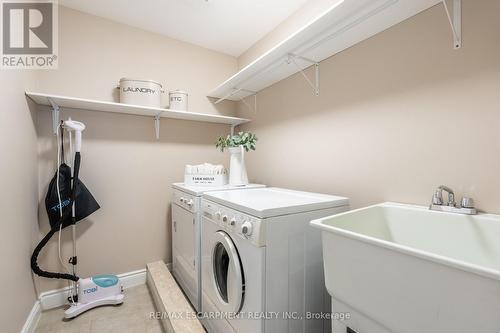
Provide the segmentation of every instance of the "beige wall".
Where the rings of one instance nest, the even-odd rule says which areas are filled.
[[[87,276],[98,273],[120,273],[144,268],[146,263],[161,259],[169,262],[171,258],[170,211],[171,183],[182,180],[184,165],[206,162],[224,163],[227,157],[216,150],[213,143],[219,135],[228,133],[230,127],[222,125],[161,119],[161,140],[154,139],[153,118],[84,111],[63,111],[63,116],[83,121],[87,126],[84,135],[81,177],[103,208],[78,226],[78,249],[80,276]],[[189,109],[196,112],[234,114],[234,105],[226,104],[224,109],[216,109],[205,96],[215,86],[237,70],[236,58],[62,7],[60,11],[59,70],[42,72],[39,90],[49,93],[116,101],[115,87],[121,77],[151,78],[164,83],[167,90],[182,89],[189,91]],[[38,126],[39,136],[39,199],[41,204],[54,171],[56,154],[49,111],[39,112]],[[57,261],[57,249],[55,239],[48,246],[40,262],[46,268],[61,270]],[[64,286],[64,282],[37,279],[40,291]],[[70,256],[70,227],[63,232],[65,258]],[[39,214],[42,234],[47,232],[48,224],[44,207],[40,206]]]
[[[350,197],[354,208],[387,200],[429,205],[434,188],[441,184],[450,185],[458,194],[475,197],[478,208],[500,214],[500,45],[498,37],[500,33],[500,2],[493,0],[463,0],[463,48],[457,51],[453,50],[450,29],[442,6],[438,5],[409,20],[328,59],[321,63],[321,97],[315,97],[307,84],[300,75],[295,75],[258,93],[258,109],[256,114],[244,110],[244,114],[256,119],[243,128],[257,133],[259,140],[257,151],[248,155],[248,168],[252,181],[304,190],[338,194]]]
[[[30,256],[38,227],[37,220],[37,156],[36,113],[31,111],[24,95],[24,88],[35,87],[36,81],[35,71],[0,70],[0,99],[2,103],[0,114],[0,185],[0,211],[2,211],[0,241],[0,262],[2,266],[0,277],[0,284],[2,288],[2,301],[0,301],[0,320],[2,332],[19,332],[36,299],[30,267]]]
[[[303,6],[296,11],[288,18],[269,33],[244,52],[238,57],[238,67],[241,69],[250,63],[277,44],[291,35],[313,20],[339,1],[340,0],[308,0]]]
[[[255,119],[243,129],[255,131],[260,139],[257,151],[247,155],[251,180],[271,185],[350,196],[354,208],[386,200],[428,204],[434,187],[442,183],[452,186],[458,193],[473,196],[482,210],[499,213],[500,164],[499,99],[500,84],[499,3],[494,0],[464,0],[464,47],[458,51],[452,50],[450,30],[442,7],[438,6],[321,63],[321,97],[315,97],[299,75],[293,76],[259,93],[257,114],[245,110],[241,113]],[[30,251],[48,228],[42,201],[54,169],[55,148],[49,111],[30,112],[22,91],[30,88],[51,93],[116,101],[116,91],[112,88],[122,76],[152,78],[161,81],[167,89],[185,89],[190,91],[190,110],[211,113],[232,114],[233,105],[227,103],[219,110],[205,97],[207,92],[237,70],[236,59],[208,50],[64,8],[60,9],[60,68],[55,71],[26,72],[1,71],[0,82],[4,111],[0,113],[2,163],[0,173],[2,180],[1,204],[5,223],[0,247],[6,269],[0,282],[8,287],[0,306],[2,328],[9,332],[19,330],[35,299],[29,268]],[[103,207],[78,227],[79,269],[82,276],[105,272],[119,273],[142,268],[148,262],[159,259],[170,260],[170,225],[169,220],[170,184],[181,179],[185,163],[226,162],[227,157],[215,150],[212,143],[217,136],[228,132],[227,126],[162,119],[161,140],[154,140],[153,123],[149,118],[83,111],[63,111],[63,115],[86,122],[88,128],[84,134],[82,178]],[[260,43],[262,49],[254,48],[238,59],[240,66],[250,61],[278,40],[316,14],[312,11],[295,16]],[[39,260],[44,268],[58,270],[56,244],[54,239]],[[65,285],[44,279],[37,279],[38,292]],[[65,257],[70,255],[69,229],[63,235]],[[41,228],[37,233],[36,201]]]

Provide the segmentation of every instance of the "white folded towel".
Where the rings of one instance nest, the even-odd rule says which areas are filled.
[[[205,164],[195,165],[186,165],[185,168],[185,174],[190,175],[197,175],[201,174],[206,175],[220,175],[228,173],[223,165],[215,165],[208,163],[203,163]]]

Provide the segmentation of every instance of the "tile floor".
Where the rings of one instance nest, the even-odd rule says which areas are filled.
[[[67,321],[63,320],[64,308],[57,308],[43,312],[36,328],[35,333],[57,333],[61,332],[70,333],[102,333],[107,332],[154,333],[163,333],[160,321],[149,318],[151,312],[156,310],[150,293],[146,285],[142,285],[125,290],[125,300],[123,304],[118,306],[106,306],[90,310],[71,320]]]

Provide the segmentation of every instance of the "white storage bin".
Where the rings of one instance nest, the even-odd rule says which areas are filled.
[[[120,91],[120,103],[143,106],[161,108],[161,103],[162,85],[156,81],[150,80],[146,80],[125,78],[121,78],[119,87]]]
[[[187,111],[188,109],[188,93],[184,91],[178,90],[174,91],[169,92],[169,109],[183,111]]]

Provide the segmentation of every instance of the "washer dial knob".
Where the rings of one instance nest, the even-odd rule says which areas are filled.
[[[221,212],[219,211],[218,210],[215,214],[217,220],[220,220],[221,218]]]
[[[228,217],[229,216],[225,215],[222,217],[222,221],[225,223],[227,223],[228,219]]]
[[[230,225],[233,226],[237,225],[236,224],[236,218],[233,217],[230,221]]]
[[[247,222],[249,221],[242,223],[241,230],[242,234],[246,236],[250,236],[252,233],[253,226],[252,226],[251,222]]]

